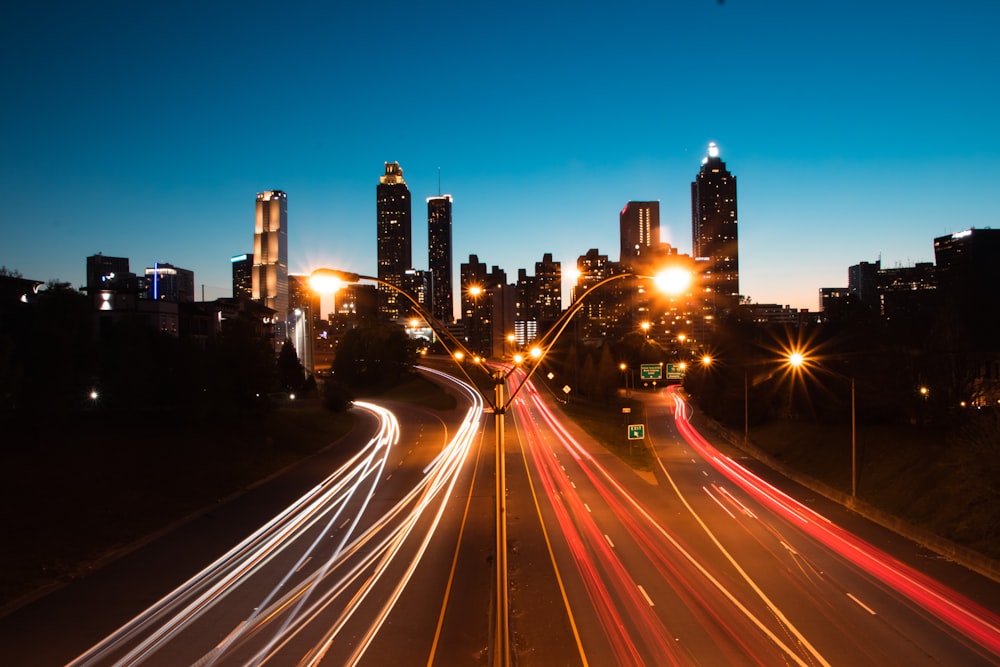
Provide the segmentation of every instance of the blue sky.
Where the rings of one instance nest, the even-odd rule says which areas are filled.
[[[375,189],[385,161],[399,161],[414,199],[414,266],[426,269],[426,199],[441,190],[454,197],[454,263],[472,254],[515,275],[550,251],[567,268],[591,247],[618,259],[618,212],[628,200],[660,200],[663,240],[690,253],[690,185],[711,140],[738,180],[741,290],[755,301],[816,309],[819,287],[846,285],[848,265],[881,258],[885,267],[933,260],[933,238],[969,227],[999,227],[1000,171],[998,5],[993,2],[814,2],[707,0],[643,2],[365,3],[99,2],[80,6],[42,1],[7,9],[0,33],[4,95],[0,104],[1,264],[30,278],[84,283],[85,257],[96,252],[130,258],[133,272],[160,261],[191,269],[208,299],[231,294],[230,256],[252,250],[255,193],[278,188],[288,192],[290,269],[298,273],[323,265],[375,274]]]

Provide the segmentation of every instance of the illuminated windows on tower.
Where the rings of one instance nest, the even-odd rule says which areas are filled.
[[[692,199],[692,255],[696,258],[706,258],[708,266],[705,279],[713,294],[715,307],[719,309],[734,308],[739,302],[738,223],[737,212],[736,179],[726,168],[725,164],[720,158],[715,142],[709,144],[708,153],[695,180],[691,185]]]
[[[279,190],[258,193],[256,201],[252,286],[252,298],[275,311],[278,324],[277,339],[282,340],[285,334],[283,324],[289,310],[288,273],[287,211],[287,195]]]
[[[432,314],[442,323],[450,323],[454,320],[453,305],[452,270],[452,198],[449,194],[427,198],[428,214],[428,267],[432,282]]]
[[[377,277],[400,289],[404,288],[404,277],[408,269],[412,268],[411,203],[410,193],[403,178],[403,171],[398,162],[386,163],[385,170],[377,187]],[[405,316],[409,309],[406,299],[393,290],[379,286],[380,299],[379,310],[382,315],[389,318],[397,318]]]
[[[650,258],[651,253],[660,243],[660,214],[658,201],[629,201],[620,212],[620,263],[629,266],[635,270],[639,270],[639,265]]]

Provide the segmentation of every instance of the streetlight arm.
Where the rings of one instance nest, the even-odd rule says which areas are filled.
[[[334,269],[321,268],[314,270],[311,274],[311,278],[331,279],[348,284],[353,284],[365,280],[379,284],[393,290],[408,299],[418,314],[442,339],[442,345],[451,357],[455,360],[455,352],[446,345],[444,339],[449,340],[455,348],[465,356],[472,356],[462,343],[441,324],[434,316],[427,312],[415,298],[406,291],[387,281],[371,276]],[[470,384],[477,386],[475,381],[469,376],[463,364],[458,363],[459,370]],[[494,410],[498,408],[488,395],[484,397]],[[489,377],[490,373],[480,365],[479,366]]]
[[[500,409],[505,410],[511,403],[539,366],[541,359],[546,356],[574,316],[582,309],[585,299],[597,289],[613,281],[631,277],[640,278],[653,278],[650,276],[646,276],[630,273],[622,273],[605,278],[590,287],[582,294],[563,312],[550,329],[539,341],[539,346],[542,351],[535,364],[526,370],[523,379],[511,392],[507,400]],[[511,367],[507,373],[508,377],[516,367]]]

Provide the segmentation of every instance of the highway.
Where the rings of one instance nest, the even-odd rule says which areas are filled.
[[[519,512],[535,511],[550,544],[548,569],[559,582],[565,631],[536,635],[527,620],[514,624],[515,644],[552,641],[562,647],[521,652],[519,664],[559,664],[680,665],[996,665],[1000,659],[1000,622],[995,611],[935,581],[770,485],[710,445],[689,425],[690,406],[674,391],[646,395],[646,443],[655,453],[656,470],[641,476],[595,445],[580,429],[562,423],[532,386],[527,386],[512,406],[533,508],[521,507]],[[996,583],[983,580],[979,587],[993,604],[998,600]],[[518,607],[531,605],[513,592]],[[546,659],[531,660],[534,653],[547,653]],[[523,567],[512,555],[512,567]]]
[[[645,445],[654,453],[654,470],[637,473],[554,410],[556,401],[528,382],[506,412],[505,447],[511,653],[517,667],[564,665],[1000,665],[1000,586],[947,562],[926,560],[920,549],[801,489],[766,482],[765,471],[718,451],[690,425],[691,408],[675,390],[636,394],[644,406]],[[253,492],[7,618],[0,619],[0,655],[6,665],[490,665],[494,571],[494,434],[479,394],[447,377],[433,375],[461,400],[458,410],[433,411],[402,404],[360,404],[362,440],[341,458],[311,461],[293,496],[270,492],[265,502]],[[299,474],[294,471],[259,489],[261,493]]]
[[[289,504],[270,515],[258,515],[258,527],[230,543],[219,557],[205,558],[204,530],[182,530],[146,548],[0,622],[0,653],[3,664],[58,665],[408,664],[416,653],[448,655],[448,651],[483,651],[483,637],[475,636],[475,649],[438,636],[445,625],[438,614],[454,582],[481,577],[486,594],[477,604],[479,615],[449,619],[449,629],[471,624],[486,631],[489,605],[489,554],[481,555],[479,568],[465,571],[440,566],[452,561],[463,522],[491,525],[492,496],[483,496],[472,510],[469,490],[456,485],[470,483],[482,434],[482,401],[474,391],[446,376],[424,369],[459,398],[459,409],[438,412],[398,403],[391,408],[357,401],[355,408],[370,416],[361,421],[370,438]],[[159,582],[177,576],[168,562],[171,556],[202,565],[158,596]],[[234,501],[225,516],[238,516],[275,506],[273,499],[264,504],[251,498]],[[117,594],[135,588],[142,595]],[[202,557],[186,559],[189,549]]]

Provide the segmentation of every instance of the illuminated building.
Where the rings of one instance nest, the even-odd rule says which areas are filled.
[[[708,268],[704,279],[713,296],[714,308],[719,309],[730,309],[739,304],[738,219],[736,178],[727,170],[724,162],[719,157],[715,142],[709,144],[708,153],[695,180],[691,185],[692,201],[692,255],[696,258],[708,258]]]
[[[595,293],[584,302],[579,315],[580,320],[579,329],[582,338],[603,338],[609,334],[617,304],[623,303],[617,285],[611,285]],[[582,295],[601,281],[619,272],[619,264],[608,261],[608,256],[600,253],[598,249],[590,249],[586,254],[578,257],[577,264],[577,280],[572,292],[572,298],[575,303]]]
[[[114,283],[124,279],[130,275],[129,258],[112,257],[99,254],[86,257],[86,265],[87,289],[90,294],[95,294],[101,290],[112,288]]]
[[[940,301],[946,310],[946,319],[955,329],[955,333],[964,339],[973,351],[1000,352],[1000,326],[996,314],[1000,308],[1000,229],[969,229],[934,239],[937,288],[940,294]]]
[[[288,275],[287,206],[287,195],[280,190],[257,193],[256,204],[252,285],[252,298],[276,312],[276,337],[280,342],[284,336],[283,323],[289,312]]]
[[[492,311],[491,299],[486,289],[488,280],[487,267],[485,263],[480,262],[477,255],[470,254],[468,263],[461,263],[460,268],[462,322],[464,326],[466,343],[473,353],[485,353],[490,349],[491,309]]]
[[[403,178],[403,171],[398,162],[386,163],[384,172],[377,187],[377,277],[401,290],[404,289],[404,276],[406,271],[412,267],[411,204],[410,192]],[[409,310],[408,301],[394,290],[380,284],[379,289],[380,298],[379,311],[383,316],[392,319],[404,317]]]
[[[547,332],[550,327],[559,317],[562,311],[561,298],[561,263],[553,260],[551,253],[544,253],[542,261],[535,263],[535,275],[530,277],[525,269],[519,269],[516,287],[517,297],[514,318],[514,331],[518,345],[525,346],[533,340]]]
[[[451,323],[454,319],[452,277],[452,197],[448,195],[427,198],[428,214],[428,269],[431,275],[432,289],[431,312],[437,320],[445,324]]]
[[[619,263],[641,273],[640,267],[647,264],[649,251],[660,244],[660,214],[658,201],[629,201],[620,212],[620,240],[621,246]]]
[[[318,292],[312,289],[309,284],[309,276],[290,274],[288,278],[289,288],[289,309],[287,338],[291,340],[299,361],[309,375],[314,375],[316,370],[313,351],[313,338],[320,322],[321,314],[321,298]]]
[[[144,272],[145,278],[145,298],[156,301],[164,301],[180,303],[192,303],[195,299],[195,284],[193,271],[176,267],[168,263],[154,263],[154,267],[147,267]]]
[[[251,299],[253,295],[253,268],[254,256],[247,253],[231,257],[232,273],[233,297]]]

